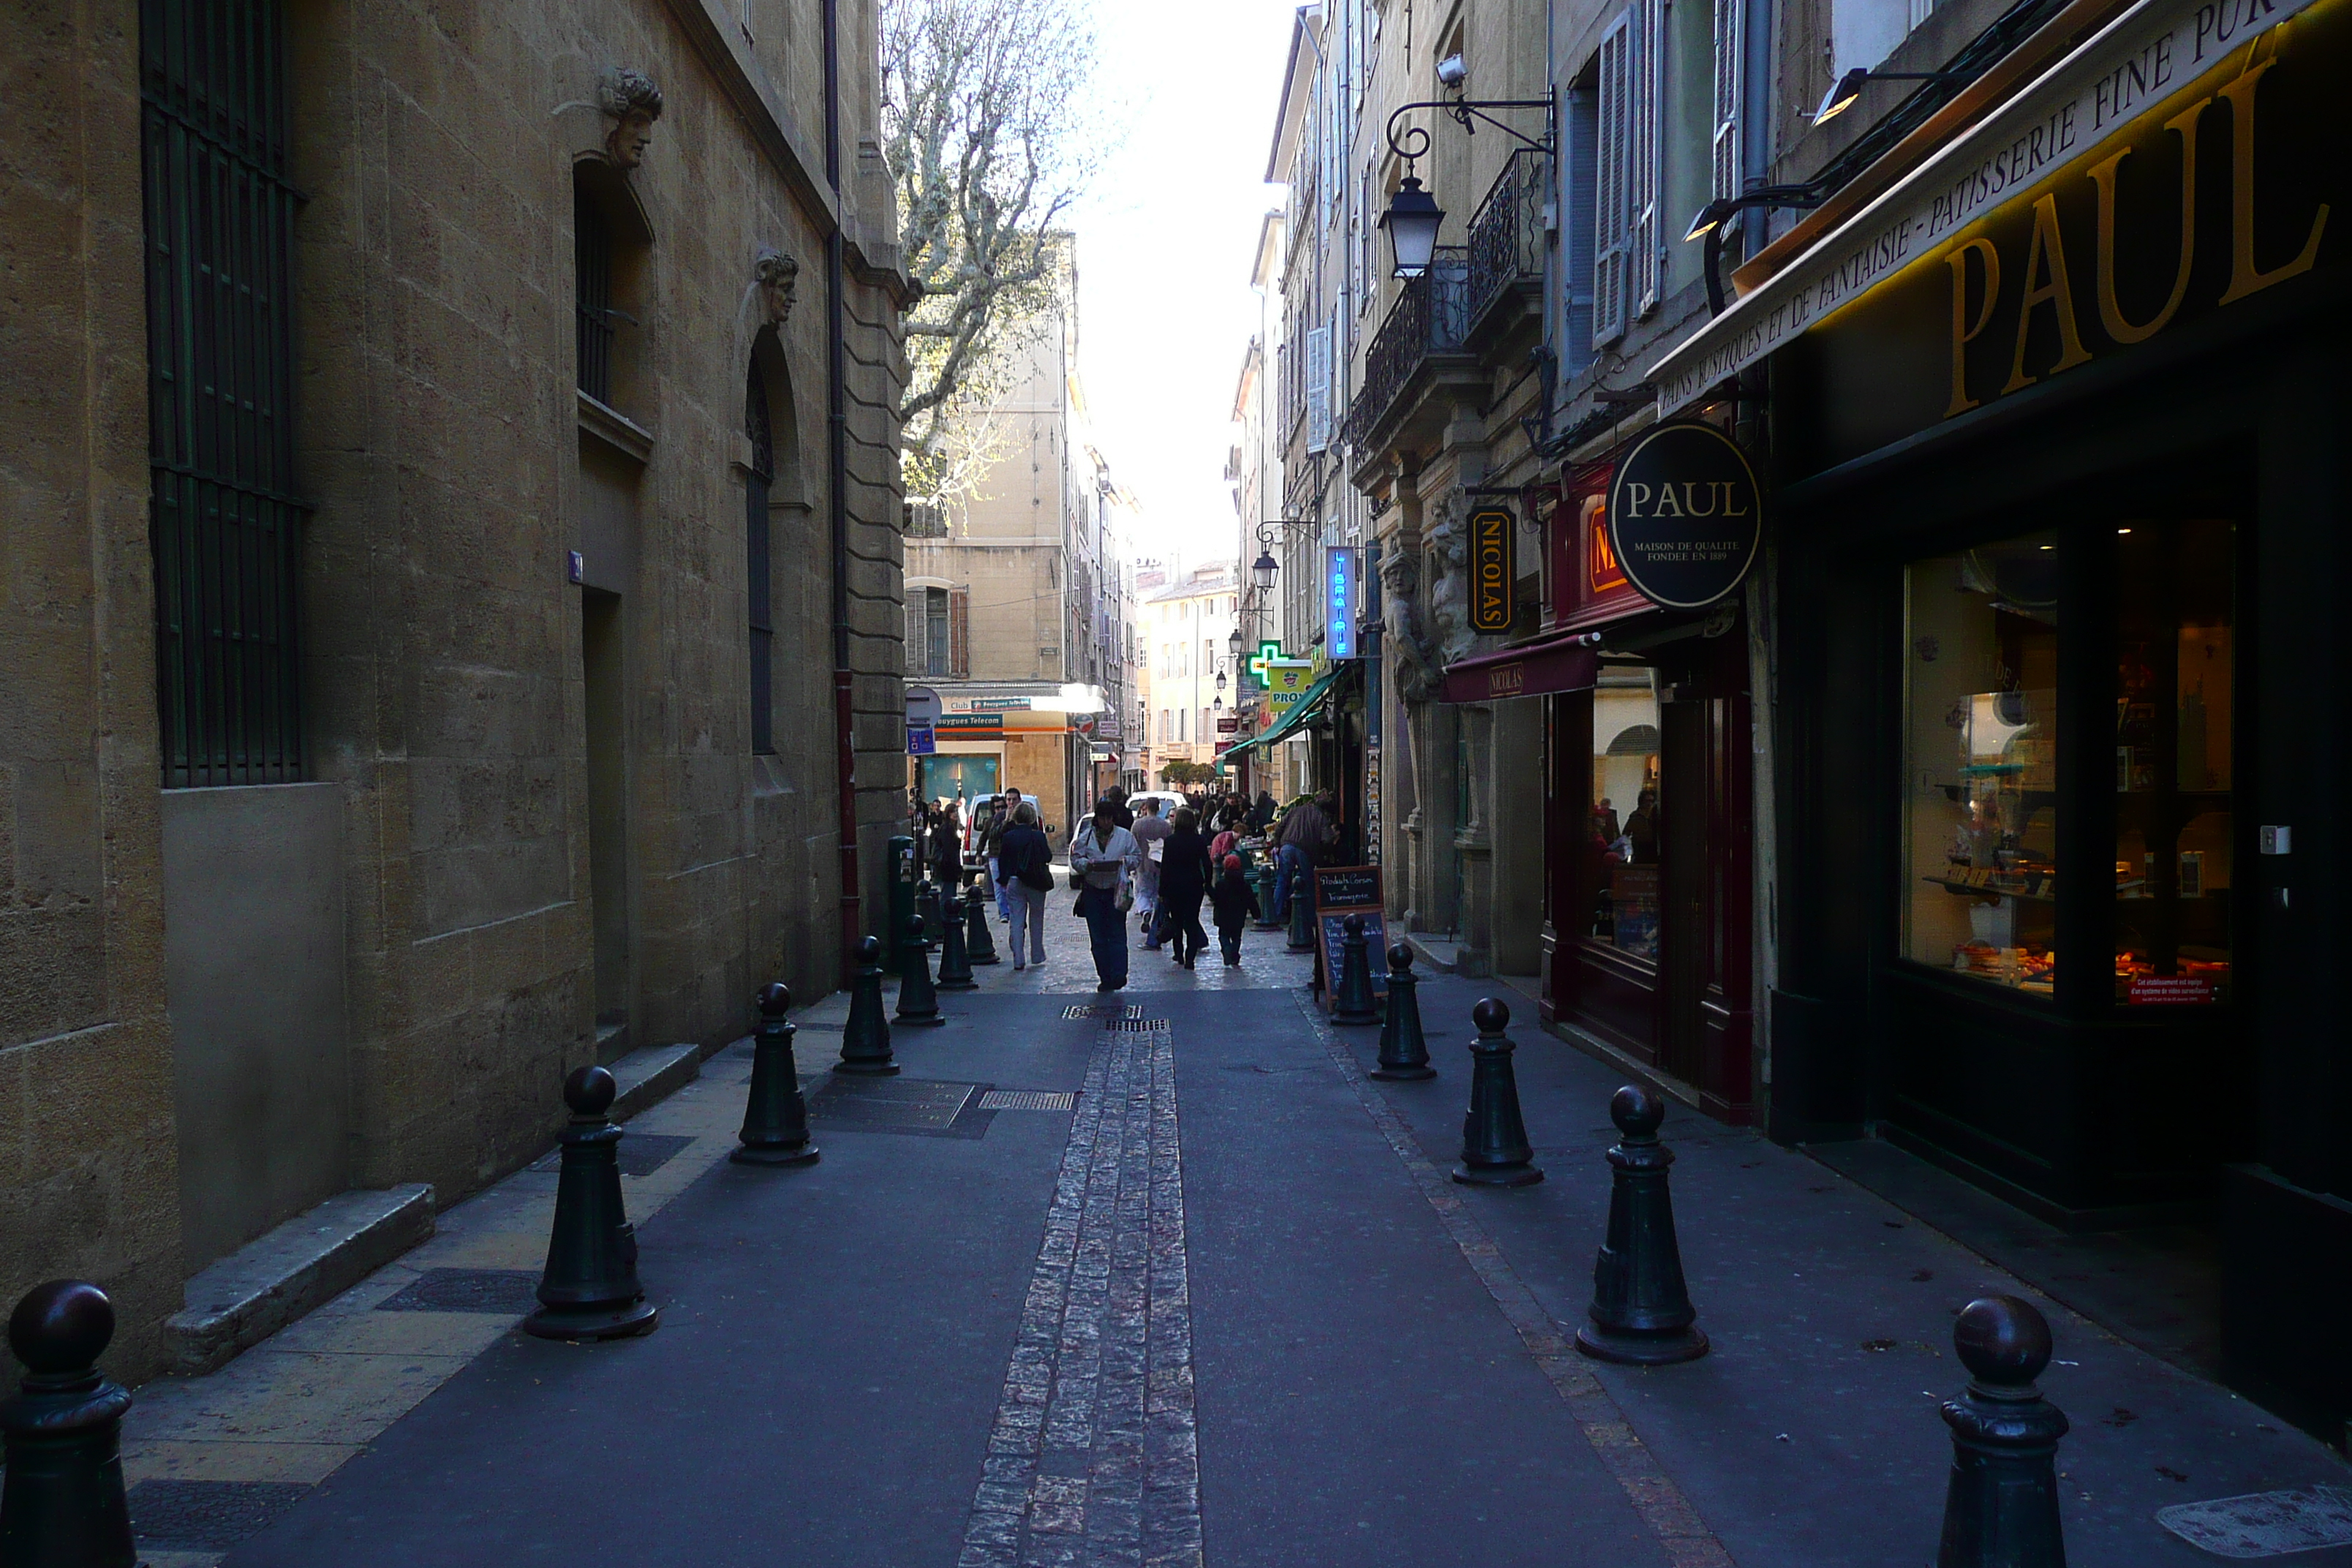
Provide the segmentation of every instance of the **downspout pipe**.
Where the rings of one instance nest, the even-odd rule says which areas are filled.
[[[837,220],[826,241],[828,513],[832,565],[832,619],[839,869],[840,984],[846,989],[855,972],[855,955],[862,923],[855,745],[849,545],[845,278],[845,237]],[[825,174],[837,213],[841,208],[839,0],[824,0],[822,12]]]

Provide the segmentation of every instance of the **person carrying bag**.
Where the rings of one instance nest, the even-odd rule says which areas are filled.
[[[1142,859],[1142,848],[1129,830],[1118,825],[1115,802],[1108,795],[1097,801],[1091,821],[1074,833],[1068,850],[1073,879],[1080,885],[1075,911],[1087,921],[1092,952],[1098,975],[1097,991],[1111,991],[1127,985],[1129,955],[1124,917],[1133,900],[1129,885]]]
[[[1017,973],[1032,963],[1042,966],[1045,960],[1044,942],[1045,900],[1053,887],[1050,845],[1037,825],[1036,808],[1024,799],[1013,807],[1011,820],[997,840],[996,861],[1000,896],[1011,909],[1010,935],[1013,969]]]

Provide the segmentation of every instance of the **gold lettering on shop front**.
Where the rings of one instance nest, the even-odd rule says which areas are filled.
[[[2167,326],[2184,301],[2193,266],[2196,204],[2197,132],[2200,117],[2213,100],[2202,99],[2166,123],[2166,129],[2179,137],[2181,145],[2180,235],[2175,279],[2167,300],[2156,316],[2144,325],[2133,325],[2124,314],[2116,289],[2116,185],[2118,169],[2132,149],[2126,146],[2087,171],[2097,192],[2096,240],[2096,296],[2102,328],[2115,342],[2127,345],[2143,342]]]
[[[2026,289],[2021,305],[2011,376],[2000,392],[2003,395],[2032,384],[2038,377],[2025,374],[2024,362],[2035,310],[2044,303],[2053,308],[2062,346],[2061,356],[2046,374],[2053,375],[2089,361],[2092,356],[2081,343],[2053,195],[2045,192],[2033,202],[2033,228],[2023,276]]]
[[[1951,400],[1944,414],[1948,418],[1979,405],[1978,401],[1966,395],[1966,348],[1990,322],[2000,291],[2000,254],[1990,239],[1979,237],[1960,243],[1946,258],[1952,273]],[[1967,260],[1972,253],[1981,258],[1984,278],[1981,307],[1970,323],[1967,308]]]
[[[2226,305],[2312,268],[2315,261],[2329,211],[2328,203],[2320,203],[2304,247],[2294,260],[2265,273],[2257,268],[2253,253],[2254,193],[2254,129],[2256,92],[2262,77],[2274,66],[2284,41],[2275,42],[2272,57],[2220,89],[2220,96],[2230,100],[2232,117],[2232,279],[2218,302]],[[2281,24],[2282,34],[2289,24]]]

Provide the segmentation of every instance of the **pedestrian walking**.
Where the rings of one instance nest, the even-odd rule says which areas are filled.
[[[1137,881],[1137,907],[1145,938],[1143,946],[1146,951],[1157,950],[1163,937],[1158,922],[1162,856],[1172,825],[1160,814],[1160,802],[1145,798],[1131,830],[1144,852]]]
[[[982,853],[987,863],[991,884],[994,888],[1000,917],[1009,925],[1013,922],[1014,914],[1013,903],[1001,863],[1001,847],[1003,837],[1013,826],[1023,801],[1019,789],[1008,787],[994,805],[992,816],[982,839]]]
[[[1128,888],[1141,860],[1141,848],[1131,832],[1118,823],[1118,803],[1108,793],[1097,801],[1090,822],[1072,836],[1068,859],[1074,878],[1081,884],[1075,911],[1088,924],[1092,953],[1098,974],[1097,991],[1123,988],[1128,981],[1128,953],[1125,919],[1132,900]]]
[[[1173,946],[1175,962],[1189,970],[1208,942],[1200,919],[1202,903],[1208,892],[1211,876],[1206,843],[1200,833],[1198,815],[1189,806],[1177,809],[1166,843],[1160,879],[1160,896],[1163,917],[1162,924]]]
[[[1225,966],[1237,966],[1241,961],[1242,935],[1247,922],[1260,914],[1257,900],[1239,855],[1229,853],[1220,862],[1222,868],[1211,893],[1214,921]]]
[[[1336,805],[1336,798],[1328,791],[1297,803],[1285,814],[1276,835],[1277,868],[1274,919],[1286,921],[1292,899],[1305,884],[1311,868],[1321,860],[1338,836],[1328,811]]]
[[[1031,963],[1045,964],[1045,902],[1053,887],[1050,845],[1038,825],[1035,805],[1024,799],[1013,808],[1011,824],[1000,834],[995,862],[999,898],[1011,907],[1010,937],[1013,970],[1018,973]]]

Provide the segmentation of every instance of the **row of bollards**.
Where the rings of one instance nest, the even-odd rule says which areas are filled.
[[[1964,1394],[1940,1406],[1954,1448],[1936,1568],[2063,1568],[2064,1553],[2056,1489],[2055,1456],[2069,1422],[2034,1384],[2053,1352],[2048,1322],[2031,1303],[2011,1296],[1971,1301],[1954,1324],[1955,1351],[1971,1378]],[[1657,1367],[1696,1359],[1710,1350],[1688,1293],[1673,1214],[1668,1174],[1675,1157],[1657,1136],[1666,1110],[1663,1099],[1645,1088],[1626,1085],[1612,1095],[1609,1111],[1620,1137],[1604,1155],[1612,1170],[1611,1202],[1585,1323],[1576,1332],[1578,1349],[1597,1360]],[[1473,1076],[1456,1183],[1517,1188],[1540,1182],[1517,1097],[1506,1004],[1487,997],[1474,1006]],[[1352,915],[1344,923],[1342,970],[1333,1000],[1335,1024],[1381,1024],[1378,1062],[1369,1077],[1393,1082],[1433,1079],[1421,1021],[1410,949],[1401,943],[1389,950],[1386,1007],[1373,1011],[1362,921]]]
[[[38,1286],[21,1299],[8,1322],[8,1345],[26,1370],[19,1394],[0,1403],[5,1468],[0,1489],[0,1568],[130,1568],[137,1561],[119,1452],[121,1424],[132,1397],[96,1367],[115,1330],[112,1306],[96,1285],[61,1279]],[[1936,1568],[2064,1568],[2054,1458],[2069,1423],[2034,1385],[2053,1351],[2048,1322],[2028,1301],[2004,1297],[1972,1301],[1957,1319],[1953,1342],[1971,1381],[1940,1413],[1954,1445]],[[1666,1108],[1655,1093],[1629,1085],[1612,1097],[1611,1205],[1579,1349],[1600,1360],[1652,1367],[1706,1354],[1683,1272],[1668,1184],[1674,1155],[1657,1137]],[[549,1252],[528,1334],[571,1341],[615,1339],[651,1332],[660,1319],[638,1279],[636,1237],[626,1215],[616,1152],[625,1132],[609,1119],[618,1085],[607,1069],[578,1068],[562,1084],[567,1108]],[[1517,1092],[1507,1006],[1489,997],[1474,1007],[1473,1079],[1455,1182],[1517,1188],[1540,1182]],[[761,990],[747,1106],[733,1162],[799,1167],[818,1161],[794,1057],[790,991],[777,983]],[[1337,1022],[1381,1025],[1376,1079],[1402,1081],[1433,1079],[1408,947],[1389,950],[1385,1007],[1374,1004],[1362,921],[1349,918],[1334,1005]],[[861,940],[836,1073],[897,1074],[882,991],[882,943]],[[900,931],[900,1024],[940,1022],[919,914]],[[978,910],[982,893],[940,910],[941,987],[969,990],[974,940],[958,915]]]

